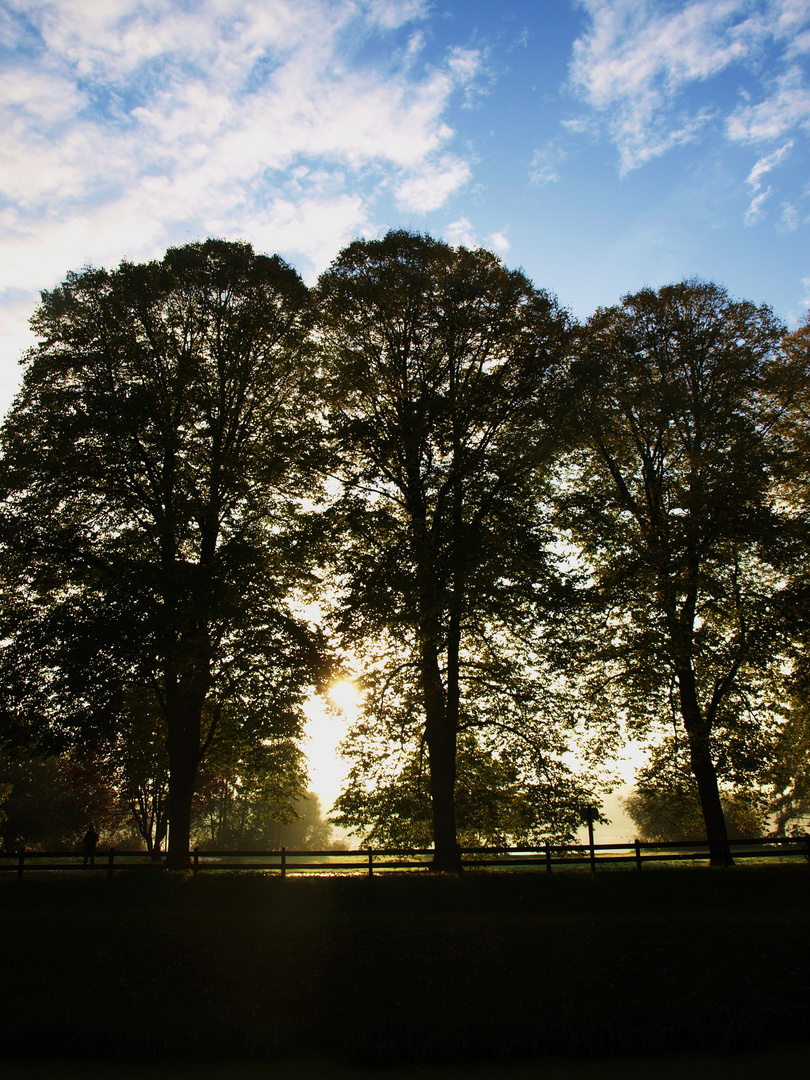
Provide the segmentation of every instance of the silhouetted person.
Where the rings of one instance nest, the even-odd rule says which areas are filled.
[[[94,867],[94,859],[96,847],[99,840],[99,835],[95,830],[93,824],[90,824],[88,830],[85,834],[83,840],[83,845],[84,857],[83,868],[87,867],[89,861],[91,868]]]

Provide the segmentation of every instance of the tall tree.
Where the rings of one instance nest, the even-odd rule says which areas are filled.
[[[672,693],[686,739],[714,863],[727,861],[726,826],[717,783],[717,766],[725,738],[733,738],[734,718],[746,709],[747,675],[768,666],[773,657],[775,626],[771,601],[779,582],[759,557],[763,542],[772,540],[780,526],[773,486],[776,447],[771,435],[779,414],[778,389],[787,375],[778,350],[784,329],[768,308],[731,300],[723,289],[709,283],[690,281],[625,297],[621,306],[598,311],[587,324],[580,352],[593,380],[581,417],[582,447],[566,464],[579,472],[567,489],[565,518],[593,574],[592,595],[604,629],[601,658],[619,667],[628,710],[638,715],[647,708],[646,696],[662,702]]]
[[[3,627],[2,736],[6,743],[29,741],[46,749],[110,739],[132,694],[148,692],[165,725],[169,767],[169,863],[177,868],[188,864],[191,803],[199,763],[215,739],[224,706],[254,735],[293,735],[301,729],[300,703],[323,666],[319,639],[291,613],[290,592],[306,575],[291,523],[318,442],[308,390],[310,304],[299,276],[279,258],[256,255],[248,244],[211,240],[169,250],[160,262],[73,273],[44,299],[31,324],[41,341],[29,354],[23,386],[3,429],[1,549],[8,568]]]
[[[455,803],[457,740],[461,725],[476,722],[476,696],[509,695],[508,686],[485,689],[481,671],[503,641],[530,637],[538,605],[553,581],[543,509],[543,484],[558,438],[554,417],[563,396],[568,320],[554,299],[484,250],[454,249],[429,237],[398,231],[374,241],[357,241],[342,252],[319,282],[320,338],[329,424],[338,448],[343,495],[331,512],[343,540],[337,556],[338,579],[345,588],[336,621],[345,648],[405,675],[423,719],[429,771],[435,870],[460,869]],[[522,717],[532,715],[532,702],[524,702]]]

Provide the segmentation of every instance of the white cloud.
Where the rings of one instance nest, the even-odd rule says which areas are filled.
[[[758,191],[761,187],[763,176],[781,164],[794,145],[794,140],[790,141],[771,153],[764,156],[757,161],[751,170],[746,181],[753,191]]]
[[[605,119],[620,156],[620,170],[624,174],[681,143],[692,141],[719,115],[719,106],[709,101],[696,111],[687,104],[685,90],[697,83],[705,83],[735,65],[745,65],[755,71],[766,46],[777,46],[783,59],[794,52],[803,30],[810,32],[810,5],[804,0],[687,0],[674,6],[653,0],[578,0],[590,18],[590,29],[575,43],[569,79],[575,91]],[[732,139],[776,137],[789,126],[806,119],[804,92],[789,81],[781,97],[741,108],[728,120],[728,133]]]
[[[744,225],[751,226],[755,224],[764,217],[765,212],[762,208],[764,203],[770,196],[772,192],[771,186],[764,191],[760,192],[752,198],[744,216]]]
[[[489,249],[494,251],[500,255],[505,255],[510,250],[511,246],[510,242],[503,232],[498,231],[488,235],[485,239],[485,246]]]
[[[567,156],[566,152],[553,142],[549,142],[542,150],[535,150],[529,165],[530,183],[540,186],[546,186],[547,184],[559,182],[560,178],[559,166],[565,161]]]
[[[0,72],[0,99],[7,110],[13,110],[50,126],[71,119],[87,102],[86,95],[68,79],[57,74],[45,71],[35,77],[21,65]]]
[[[796,231],[798,227],[800,215],[797,207],[790,203],[786,202],[782,204],[782,214],[780,219],[779,230],[786,233]]]
[[[463,246],[467,248],[475,248],[479,246],[473,225],[465,216],[448,225],[444,231],[444,238],[446,242],[454,246]]]
[[[425,17],[428,13],[430,5],[426,0],[370,0],[366,0],[366,6],[372,21],[378,23],[380,27],[389,30],[397,28],[416,19]]]
[[[728,134],[731,141],[752,142],[780,138],[788,131],[797,127],[810,127],[810,90],[804,86],[802,71],[796,67],[792,67],[779,79],[777,92],[755,106],[749,105],[737,109],[728,121]]]
[[[417,215],[437,209],[471,177],[470,163],[451,146],[455,134],[444,119],[452,99],[473,87],[483,68],[477,49],[452,49],[432,67],[424,62],[419,22],[429,11],[427,0],[198,0],[194,3],[160,0],[7,0],[0,32],[16,60],[0,77],[0,195],[7,203],[0,224],[5,256],[0,268],[0,288],[28,288],[50,287],[72,266],[157,256],[166,245],[210,234],[246,236],[259,248],[303,256],[313,274],[324,267],[343,242],[370,226],[378,199],[392,191],[399,205]]]
[[[471,174],[470,166],[464,161],[451,155],[446,155],[436,163],[426,161],[421,170],[414,170],[411,175],[395,184],[395,193],[398,205],[405,210],[423,213],[438,209],[446,202],[447,198],[467,182]]]
[[[260,250],[282,250],[299,252],[308,263],[309,272],[304,275],[312,282],[338,251],[354,237],[375,232],[367,217],[367,208],[359,195],[344,193],[329,197],[307,198],[295,201],[279,197],[253,217],[243,218],[239,215],[222,221],[221,228],[211,230],[217,234],[232,234],[241,232],[249,236]]]
[[[478,238],[473,225],[467,217],[462,217],[451,223],[444,230],[443,237],[446,242],[454,246],[461,246],[472,249],[483,247],[500,255],[504,255],[510,250],[511,244],[503,231],[497,231],[487,235],[481,244]]]
[[[806,28],[808,13],[808,5],[807,0],[772,0],[768,6],[768,14],[774,29],[775,37],[786,40],[790,54],[807,51],[810,45]]]
[[[450,52],[448,58],[448,67],[461,84],[468,84],[472,82],[480,71],[481,61],[481,55],[479,50],[470,48],[454,47]]]

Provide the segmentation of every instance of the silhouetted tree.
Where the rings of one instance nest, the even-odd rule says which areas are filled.
[[[169,250],[161,262],[73,273],[44,299],[31,324],[41,340],[28,354],[24,382],[2,432],[0,545],[8,573],[2,622],[2,740],[53,748],[113,741],[129,694],[148,692],[165,725],[169,770],[170,865],[187,866],[191,804],[199,763],[215,740],[224,706],[256,735],[293,737],[301,728],[300,702],[323,668],[320,639],[291,610],[291,590],[306,577],[304,554],[296,548],[293,521],[318,441],[308,389],[309,296],[298,275],[278,257],[259,256],[246,244],[211,240]]]
[[[580,649],[601,666],[600,680],[612,666],[614,702],[638,718],[662,712],[670,696],[686,736],[713,862],[725,861],[726,827],[717,782],[717,758],[736,726],[759,691],[756,684],[773,659],[777,630],[773,600],[782,583],[761,555],[783,526],[774,485],[777,445],[772,436],[780,411],[780,391],[792,376],[778,350],[784,329],[768,308],[731,300],[721,288],[697,280],[625,297],[621,306],[596,312],[581,339],[582,362],[590,366],[591,390],[581,414],[583,449],[566,460],[564,516],[593,576],[589,631],[601,626],[601,640],[587,633]]]
[[[570,326],[554,299],[484,250],[455,249],[425,236],[399,231],[378,240],[355,242],[343,251],[319,281],[319,335],[330,429],[336,446],[343,493],[330,514],[338,541],[335,557],[336,580],[344,589],[335,623],[343,643],[373,669],[405,673],[413,705],[422,713],[427,756],[436,869],[456,871],[460,867],[455,808],[457,740],[463,724],[476,722],[476,700],[509,695],[509,687],[486,685],[485,665],[509,667],[498,649],[517,639],[531,640],[540,606],[556,588],[544,502],[544,485],[559,436],[557,415],[567,395],[565,356]],[[524,722],[534,721],[536,701],[512,702]],[[369,707],[386,712],[385,692],[375,695]]]

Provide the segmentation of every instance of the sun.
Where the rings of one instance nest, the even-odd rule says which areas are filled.
[[[304,748],[308,761],[308,769],[311,789],[319,796],[324,814],[328,813],[346,781],[349,764],[341,755],[339,747],[356,719],[359,709],[359,693],[355,684],[348,680],[337,680],[324,695],[312,694],[304,709],[306,720]]]
[[[335,682],[328,691],[328,697],[334,706],[343,714],[353,714],[358,709],[359,695],[357,687],[353,682],[341,679]]]

